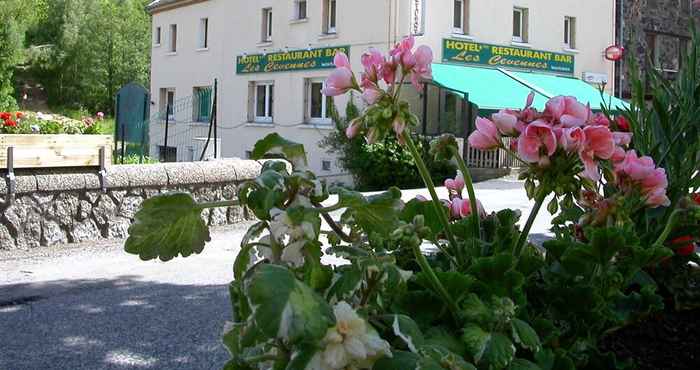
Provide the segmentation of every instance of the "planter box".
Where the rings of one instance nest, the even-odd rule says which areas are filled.
[[[13,147],[13,168],[20,168],[73,167],[100,166],[100,149],[105,147],[105,163],[108,165],[112,163],[113,136],[108,135],[0,135],[0,168],[7,168],[8,147]]]

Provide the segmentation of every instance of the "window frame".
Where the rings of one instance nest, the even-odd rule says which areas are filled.
[[[155,29],[154,42],[154,46],[158,47],[161,46],[162,42],[162,30],[161,26],[156,26]]]
[[[295,7],[294,20],[304,20],[308,19],[308,1],[306,0],[296,0],[295,3]],[[302,2],[303,4],[303,18],[302,15]]]
[[[199,123],[209,123],[211,118],[211,109],[213,101],[213,91],[212,86],[197,86],[193,88],[193,95],[195,99],[196,104],[193,105],[193,118],[194,122]],[[203,103],[202,94],[203,91],[209,91],[208,98],[208,105],[207,116],[202,116],[202,101]]]
[[[576,50],[576,17],[566,16],[564,18],[564,48],[572,50]]]
[[[513,24],[512,41],[519,43],[528,43],[527,34],[527,25],[528,9],[520,7],[513,7]],[[519,15],[519,35],[514,34],[516,30],[515,21],[516,13],[520,14]]]
[[[170,24],[169,31],[169,52],[172,53],[177,53],[178,32],[178,28],[177,24]]]
[[[465,29],[465,21],[464,17],[465,13],[465,0],[453,0],[453,21],[452,23],[453,33],[458,34],[466,34]],[[459,16],[460,23],[458,27],[456,24],[457,20],[457,16]],[[459,3],[459,12],[457,9],[457,3]]]
[[[209,48],[209,17],[205,17],[200,19],[199,26],[198,49],[199,50],[205,50]]]
[[[274,81],[255,81],[253,84],[253,115],[254,122],[259,123],[272,123],[274,118]],[[264,109],[264,116],[258,116],[258,106],[259,92],[258,87],[265,86]]]
[[[172,123],[175,117],[174,107],[176,99],[176,88],[160,88],[160,104],[159,108],[161,117],[163,121],[167,120]],[[172,94],[172,105],[170,104],[169,99]],[[171,110],[167,109],[172,106]]]
[[[323,34],[337,34],[337,0],[324,0],[324,12],[325,10],[324,19],[324,27]]]
[[[307,89],[306,93],[308,97],[305,109],[307,114],[307,123],[315,125],[328,125],[332,124],[332,119],[330,116],[329,104],[331,97],[324,95],[322,91],[326,80],[322,78],[309,78],[305,85]],[[313,117],[312,114],[314,86],[319,84],[321,85],[320,93],[321,95],[321,117]]]
[[[263,17],[262,26],[262,42],[272,42],[273,38],[273,8],[270,7],[262,9],[262,19]]]

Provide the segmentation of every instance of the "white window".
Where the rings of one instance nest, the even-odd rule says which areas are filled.
[[[324,85],[324,81],[319,79],[313,79],[308,81],[308,89],[307,93],[308,99],[308,108],[307,106],[309,123],[316,124],[330,124],[331,122],[330,111],[333,98],[323,95],[322,90]]]
[[[513,41],[523,43],[528,41],[527,33],[528,21],[528,10],[524,8],[517,8],[517,7],[513,9]]]
[[[156,46],[160,46],[161,45],[162,37],[161,27],[159,26],[155,28],[154,39],[154,43]]]
[[[337,31],[337,0],[324,0],[324,7],[323,11],[324,17],[324,33],[331,34],[335,34]]]
[[[174,53],[177,52],[177,25],[175,24],[171,24],[170,27],[170,52]]]
[[[465,0],[454,0],[454,12],[453,17],[454,21],[452,23],[452,31],[455,33],[467,33],[464,30],[464,15],[465,3],[464,5]]]
[[[564,22],[564,47],[568,49],[575,49],[576,47],[575,39],[576,29],[575,24],[576,26],[576,19],[573,17],[565,17]]]
[[[271,42],[273,34],[273,17],[272,8],[264,8],[263,11],[262,34],[262,42]]]
[[[160,88],[160,108],[161,116],[165,120],[166,116],[170,122],[174,121],[175,113],[174,115],[175,106],[174,108],[175,100],[175,89],[171,88]]]
[[[207,18],[200,19],[199,33],[199,37],[198,48],[203,49],[207,49],[209,46],[209,19]]]
[[[296,0],[295,9],[295,19],[298,20],[302,20],[307,18],[307,1],[305,0]]]
[[[273,122],[274,91],[274,84],[271,82],[258,82],[254,84],[254,117],[256,122]]]
[[[412,0],[411,11],[411,22],[410,27],[412,35],[423,35],[425,32],[425,20],[426,4],[426,0]]]

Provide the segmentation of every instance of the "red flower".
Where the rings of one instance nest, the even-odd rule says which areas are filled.
[[[15,127],[17,126],[17,122],[13,120],[9,119],[8,119],[4,121],[4,125],[7,127]]]
[[[616,119],[616,123],[618,127],[619,130],[625,132],[629,132],[630,130],[630,125],[628,120],[623,116],[618,116]]]
[[[23,118],[24,117],[24,113],[18,111],[15,115],[18,120]]]
[[[691,197],[696,204],[700,205],[700,193],[696,193],[698,194],[692,194]]]
[[[10,119],[11,118],[11,114],[7,112],[0,112],[0,120],[6,121]]]
[[[694,237],[690,236],[683,236],[672,240],[670,242],[672,246],[682,245],[680,248],[676,248],[675,251],[676,254],[682,256],[686,256],[690,255],[695,252],[695,244],[692,242]]]

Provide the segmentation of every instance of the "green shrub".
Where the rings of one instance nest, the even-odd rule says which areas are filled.
[[[404,189],[424,187],[414,161],[408,150],[399,144],[394,136],[389,136],[377,143],[371,145],[362,140],[349,140],[345,133],[348,123],[358,116],[358,109],[351,98],[346,108],[345,117],[340,117],[336,109],[332,110],[332,117],[337,129],[323,141],[322,146],[337,154],[341,165],[353,175],[357,189],[363,191],[378,191],[394,186]],[[455,166],[447,161],[435,161],[429,154],[429,139],[425,137],[414,137],[435,183],[440,184],[447,178],[455,176],[456,170]]]

